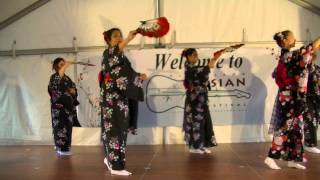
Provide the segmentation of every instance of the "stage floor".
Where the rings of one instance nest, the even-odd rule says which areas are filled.
[[[308,170],[299,170],[287,168],[283,162],[279,163],[283,170],[270,170],[263,162],[269,147],[270,143],[237,143],[233,144],[220,144],[216,147],[212,149],[214,153],[206,155],[190,154],[185,145],[132,146],[128,146],[127,151],[127,169],[134,174],[128,177],[111,176],[103,162],[103,154],[102,147],[98,146],[73,146],[73,156],[66,158],[59,157],[54,153],[53,146],[0,146],[0,180],[90,180],[113,179],[172,180],[196,180],[219,179],[223,180],[234,179],[256,180],[260,179],[273,180],[298,179],[296,180],[309,179],[318,179],[320,174],[320,155],[306,154],[309,160],[306,164]]]

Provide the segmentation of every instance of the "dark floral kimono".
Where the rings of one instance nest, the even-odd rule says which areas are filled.
[[[74,96],[69,93],[69,88],[74,88],[76,91],[76,86],[74,82],[66,75],[61,78],[57,72],[51,76],[50,81],[48,87],[48,92],[51,98],[51,110],[52,122],[54,141],[55,146],[57,151],[68,151],[70,150],[72,134],[72,126],[76,125],[80,126],[77,116],[76,107],[79,103],[76,98],[77,98],[77,92]]]
[[[302,114],[306,111],[307,107],[306,100],[307,85],[308,79],[308,66],[310,65],[313,53],[312,46],[308,45],[301,48],[295,51],[289,51],[285,49],[282,49],[279,62],[276,71],[275,76],[276,82],[279,88],[279,92],[276,101],[278,117],[276,124],[276,128],[274,128],[272,144],[268,155],[270,158],[281,159],[288,161],[302,161],[304,156],[303,143],[303,118]]]
[[[304,142],[305,146],[310,147],[316,147],[317,145],[317,134],[318,124],[320,120],[320,68],[318,65],[312,64],[310,67],[310,71],[309,75],[307,93],[307,108],[306,113],[305,111],[303,115],[304,119]]]
[[[101,89],[101,116],[102,138],[104,146],[105,156],[108,160],[110,167],[114,170],[121,170],[125,169],[125,153],[128,129],[136,128],[136,123],[130,122],[130,115],[135,114],[130,112],[129,105],[129,99],[133,106],[137,105],[137,101],[143,101],[143,95],[142,82],[139,77],[141,75],[132,69],[131,64],[125,55],[120,51],[118,46],[115,47],[110,47],[104,51],[102,65],[102,69],[99,75],[99,81]],[[134,127],[129,127],[131,125]]]
[[[208,81],[210,70],[208,66],[204,66],[202,67],[186,62],[185,67],[185,76],[184,85],[186,89],[186,96],[184,112],[183,126],[183,130],[185,133],[184,138],[190,149],[191,148],[198,149],[200,148],[216,146],[217,145],[216,140],[213,129],[213,127],[208,105],[208,93],[209,81]]]

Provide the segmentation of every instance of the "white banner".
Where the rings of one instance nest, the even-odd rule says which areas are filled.
[[[224,54],[217,63],[215,68],[211,70],[210,77],[211,89],[209,92],[209,106],[214,125],[260,125],[269,122],[272,110],[272,107],[277,88],[271,76],[273,70],[277,63],[273,50],[268,48],[248,48],[244,47],[232,53]],[[132,50],[126,53],[134,68],[138,72],[146,73],[150,79],[144,82],[145,101],[139,104],[139,116],[138,127],[144,127],[167,126],[181,126],[183,117],[183,109],[185,97],[185,90],[182,83],[184,76],[184,65],[185,59],[180,56],[182,49],[151,49],[149,50]],[[97,81],[97,75],[100,70],[100,65],[102,57],[102,52],[97,52],[93,53],[80,53],[77,60],[97,64],[97,67],[88,67],[78,66],[78,79],[81,79],[78,84],[79,98],[80,102],[79,111],[79,116],[80,122],[83,127],[96,127],[100,125],[99,104],[99,89]],[[206,64],[213,52],[219,49],[198,49],[199,56],[201,65]]]

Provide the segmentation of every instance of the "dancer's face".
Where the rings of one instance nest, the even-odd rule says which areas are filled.
[[[295,47],[295,44],[296,40],[293,33],[291,31],[285,39],[283,39],[283,46],[287,49],[289,49]]]
[[[198,59],[198,55],[196,51],[195,50],[192,54],[187,57],[188,61],[189,62],[193,64],[197,62]]]
[[[123,39],[122,35],[120,31],[114,31],[111,36],[111,38],[109,42],[109,43],[111,46],[115,46],[119,44],[119,43],[123,41]]]
[[[58,70],[60,70],[65,64],[65,60],[61,60],[58,64],[57,68],[58,66]]]

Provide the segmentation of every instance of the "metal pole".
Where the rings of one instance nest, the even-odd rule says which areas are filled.
[[[306,1],[307,0],[288,0],[310,11],[318,15],[320,15],[320,8],[315,5],[311,3]]]
[[[12,16],[8,18],[1,22],[0,23],[0,30],[1,30],[18,20],[28,14],[42,6],[50,1],[51,0],[38,0],[29,6],[21,10]]]
[[[162,16],[162,3],[164,3],[160,0],[155,0],[155,18],[158,18]],[[162,38],[156,38],[155,41],[155,46],[153,47],[158,48],[164,48],[166,47],[164,43],[163,44],[164,39]]]
[[[73,47],[67,47],[63,48],[55,48],[37,49],[15,50],[15,53],[17,56],[22,55],[32,55],[53,54],[74,53],[75,53],[75,48]],[[188,47],[199,48],[211,48],[224,47],[232,44],[243,43],[241,42],[215,42],[201,43],[198,42],[194,43],[176,43],[173,48],[184,48]],[[250,47],[259,47],[268,45],[269,46],[275,46],[275,42],[273,41],[249,41],[251,42],[246,42],[245,44]],[[86,52],[103,51],[105,48],[104,44],[103,46],[91,46],[77,47],[77,52]],[[0,56],[12,56],[12,50],[7,50],[5,51],[0,51]],[[137,50],[141,48],[139,43],[135,45],[129,45],[128,44],[127,49],[132,50],[136,49]],[[153,49],[155,48],[153,44],[146,44],[145,46],[144,44],[144,49]],[[297,44],[304,44],[307,42],[305,41],[297,41]]]

